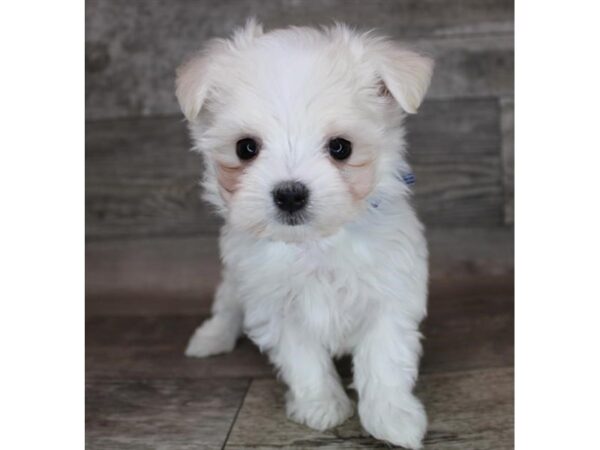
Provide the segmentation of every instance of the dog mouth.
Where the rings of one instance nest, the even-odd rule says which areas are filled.
[[[283,225],[290,226],[297,226],[306,224],[310,219],[310,215],[305,211],[297,211],[292,213],[282,212],[278,212],[276,216],[278,222]]]

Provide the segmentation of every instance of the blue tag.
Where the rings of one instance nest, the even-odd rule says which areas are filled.
[[[415,173],[410,172],[409,173],[399,174],[398,179],[399,179],[404,182],[407,186],[412,187],[416,182],[416,178],[414,174]],[[370,205],[374,208],[378,208],[381,202],[381,200],[377,198],[371,198],[369,201]]]
[[[413,172],[410,173],[406,173],[401,175],[402,179],[406,185],[411,186],[413,186],[416,182],[416,178]]]

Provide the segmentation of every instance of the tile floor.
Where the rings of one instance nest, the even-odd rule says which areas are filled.
[[[105,314],[91,314],[86,320],[86,448],[91,449],[295,449],[309,448],[332,449],[389,448],[367,436],[361,429],[356,416],[337,428],[324,432],[318,432],[288,421],[284,414],[283,399],[284,387],[276,379],[268,362],[248,340],[242,340],[231,354],[201,360],[184,358],[183,351],[186,341],[202,317],[194,314],[162,315]],[[429,316],[424,325],[425,351],[417,393],[424,400],[431,424],[425,442],[425,449],[498,450],[513,448],[513,286],[511,275],[457,280],[441,279],[432,281]],[[349,359],[342,359],[337,365],[344,380],[352,377]],[[132,301],[130,296],[112,299],[115,303]],[[100,299],[87,301],[91,311],[97,311],[91,303]]]

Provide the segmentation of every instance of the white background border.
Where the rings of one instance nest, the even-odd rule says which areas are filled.
[[[0,373],[0,449],[79,449],[84,447],[84,75],[84,2],[24,1],[0,2],[0,103],[0,359],[2,366]]]
[[[600,319],[600,68],[600,17],[598,1],[555,2],[526,0],[517,1],[516,40],[516,289],[517,293],[516,410],[517,449],[598,449],[599,396]],[[84,448],[84,2],[3,2],[0,12],[1,78],[0,219],[0,339],[3,367],[0,380],[1,448],[59,449]]]
[[[555,2],[523,0],[516,3],[516,94],[515,98],[516,140],[516,201],[515,206],[516,242],[516,431],[518,449],[598,449],[600,358],[600,21],[600,3],[596,1]]]

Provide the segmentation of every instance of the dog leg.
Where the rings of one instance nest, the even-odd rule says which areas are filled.
[[[411,449],[420,449],[426,431],[427,419],[423,405],[412,392],[418,373],[418,365],[421,351],[420,334],[414,325],[394,321],[394,314],[390,314],[385,318],[381,318],[367,334],[354,351],[354,382],[359,395],[358,407],[361,424],[375,438]]]
[[[233,285],[226,276],[217,289],[213,306],[213,314],[211,318],[207,320],[199,327],[195,331],[191,338],[185,351],[186,356],[199,358],[232,351],[238,338],[242,332],[243,314],[242,308],[237,299]]]
[[[289,419],[321,431],[338,425],[342,423],[353,414],[353,405],[344,390],[330,355],[321,345],[310,338],[305,331],[294,330],[287,326],[278,346],[270,352],[270,356],[275,365],[280,369],[280,374],[289,387],[286,397],[286,412]]]

